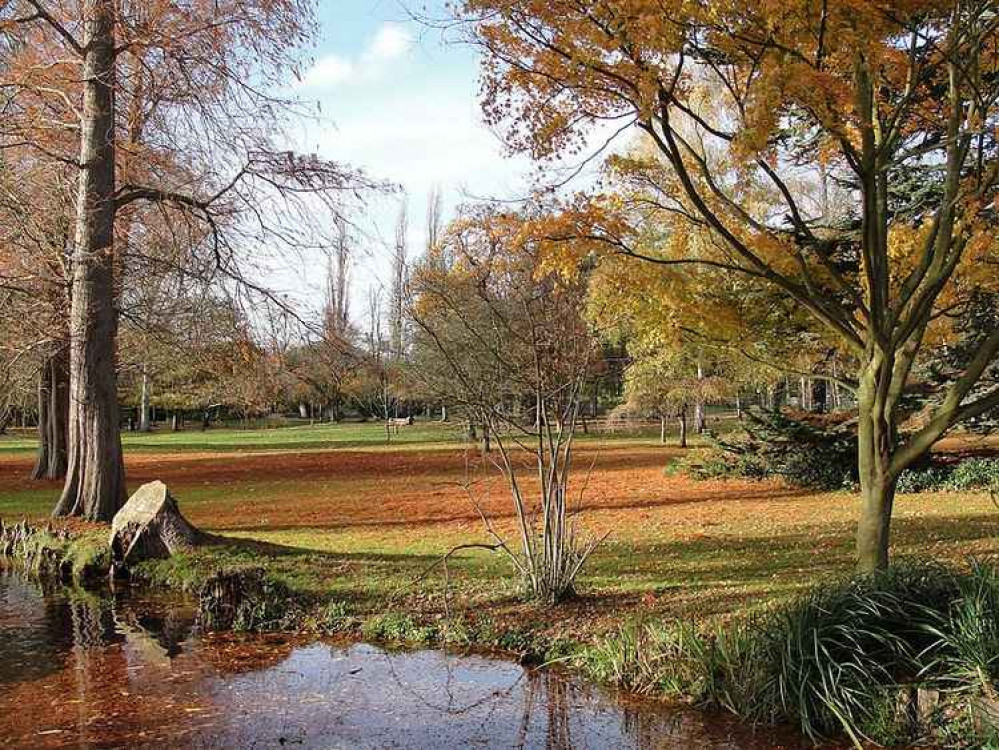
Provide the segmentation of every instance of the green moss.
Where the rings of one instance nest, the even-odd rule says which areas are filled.
[[[370,617],[363,622],[361,629],[362,636],[367,640],[398,643],[429,645],[438,641],[439,634],[437,628],[432,625],[420,624],[409,615],[397,612],[388,612]]]

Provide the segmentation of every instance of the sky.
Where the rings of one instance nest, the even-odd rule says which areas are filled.
[[[470,197],[520,197],[528,191],[532,166],[524,157],[506,155],[499,138],[483,123],[478,103],[478,62],[476,50],[445,37],[444,33],[413,20],[412,14],[441,18],[445,15],[443,0],[319,0],[320,41],[301,71],[301,81],[294,85],[295,96],[319,105],[322,120],[296,125],[291,134],[294,149],[360,167],[372,177],[402,185],[409,199],[409,255],[418,255],[424,247],[427,195],[438,184],[444,195],[445,218]],[[364,217],[357,216],[360,229],[353,273],[354,318],[361,316],[369,286],[386,287],[400,196],[373,199]],[[302,270],[304,285],[317,288],[323,280],[315,267]]]

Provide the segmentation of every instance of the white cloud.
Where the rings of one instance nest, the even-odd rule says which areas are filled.
[[[389,60],[400,56],[410,49],[413,43],[413,38],[409,31],[397,24],[385,23],[379,28],[366,53],[366,58],[378,60]]]
[[[352,62],[337,55],[333,54],[322,57],[317,61],[302,75],[300,87],[317,89],[322,88],[330,88],[351,81],[355,72],[355,66]]]
[[[403,55],[412,47],[414,40],[410,32],[402,26],[392,23],[384,23],[379,27],[363,52],[353,59],[337,54],[331,54],[321,57],[303,74],[299,85],[300,89],[318,90],[331,89],[342,85],[369,83],[379,78],[385,68],[385,64]]]

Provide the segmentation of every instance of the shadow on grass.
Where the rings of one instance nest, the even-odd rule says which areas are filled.
[[[820,580],[846,578],[854,574],[854,523],[838,522],[803,530],[752,537],[707,537],[657,543],[607,546],[592,557],[583,580],[600,588],[603,598],[621,597],[623,601],[654,597],[656,610],[680,617],[687,609],[702,614],[730,613],[799,593]],[[999,513],[898,518],[894,523],[894,560],[921,559],[938,556],[961,564],[972,550],[981,556],[999,555]],[[630,592],[614,592],[623,587]]]
[[[312,548],[287,545],[261,540],[228,536],[217,533],[205,533],[206,541],[203,550],[225,551],[262,559],[262,563],[268,558],[283,559],[306,559],[318,565],[324,562],[337,563],[349,562],[406,563],[426,563],[439,559],[441,555],[416,553],[384,553],[334,552]]]

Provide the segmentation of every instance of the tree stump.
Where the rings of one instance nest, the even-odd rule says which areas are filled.
[[[115,516],[112,523],[110,542],[115,562],[129,565],[148,559],[168,557],[177,552],[190,549],[203,542],[205,536],[182,516],[175,500],[163,482],[154,481],[139,488]]]

